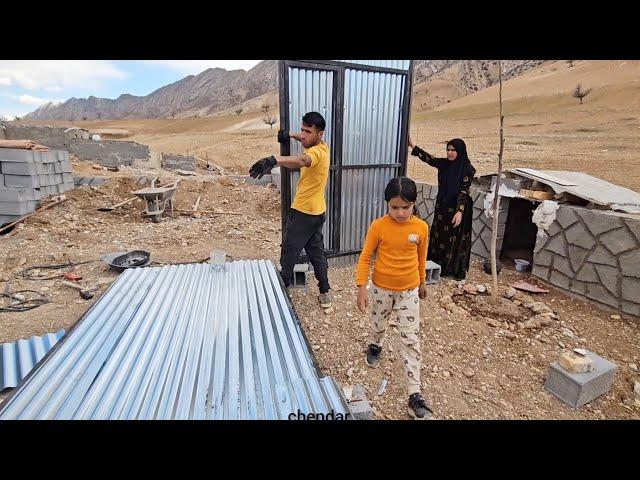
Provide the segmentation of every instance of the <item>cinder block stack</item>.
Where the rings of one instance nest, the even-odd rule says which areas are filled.
[[[34,211],[38,206],[39,201],[52,195],[56,195],[74,188],[73,169],[67,150],[52,150],[44,152],[20,149],[12,149],[0,148],[0,225],[12,222],[25,215]]]

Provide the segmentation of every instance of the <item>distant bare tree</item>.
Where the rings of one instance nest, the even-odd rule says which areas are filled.
[[[268,125],[270,126],[270,127],[272,131],[273,126],[277,121],[276,117],[270,115],[263,117],[263,122]]]
[[[237,108],[235,111],[236,114],[239,115],[242,113],[243,109],[244,108]]]
[[[271,106],[268,104],[266,103],[261,106],[261,108],[262,112],[266,114],[270,110]]]
[[[103,116],[102,112],[97,112],[97,114],[96,115],[98,120],[101,120]]]
[[[14,122],[15,120],[16,122],[20,120],[20,118],[21,117],[17,116],[14,118]]]
[[[573,62],[574,64],[575,60],[567,60],[566,62],[568,63],[569,67],[569,68],[573,67]]]
[[[578,84],[573,93],[572,96],[579,99],[581,105],[583,102],[583,98],[587,96],[592,90],[591,88],[584,90],[582,90],[581,84]]]
[[[82,115],[82,120],[85,121],[87,120],[87,116],[85,114],[83,117]]]

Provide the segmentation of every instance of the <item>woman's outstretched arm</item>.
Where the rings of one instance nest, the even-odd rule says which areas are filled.
[[[409,140],[409,146],[412,150],[411,151],[411,156],[416,156],[422,161],[428,164],[433,167],[438,168],[442,161],[447,160],[443,158],[438,158],[434,157],[427,152],[423,150],[415,144],[411,138]]]

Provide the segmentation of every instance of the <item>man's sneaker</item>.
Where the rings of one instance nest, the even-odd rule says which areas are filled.
[[[380,354],[383,349],[379,346],[374,344],[370,344],[366,353],[366,363],[371,367],[377,367],[380,361]]]
[[[325,292],[327,293],[320,293],[319,297],[320,305],[321,307],[326,309],[331,307],[332,303],[332,298],[330,292]]]
[[[430,419],[432,416],[432,412],[425,400],[419,393],[413,393],[409,398],[408,407],[409,405],[408,411],[411,416],[415,419],[420,420]]]

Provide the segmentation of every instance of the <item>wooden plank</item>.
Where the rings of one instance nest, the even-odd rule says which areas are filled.
[[[554,196],[554,192],[539,191],[520,189],[519,194],[520,195],[525,197],[530,198],[541,200],[551,200]]]

